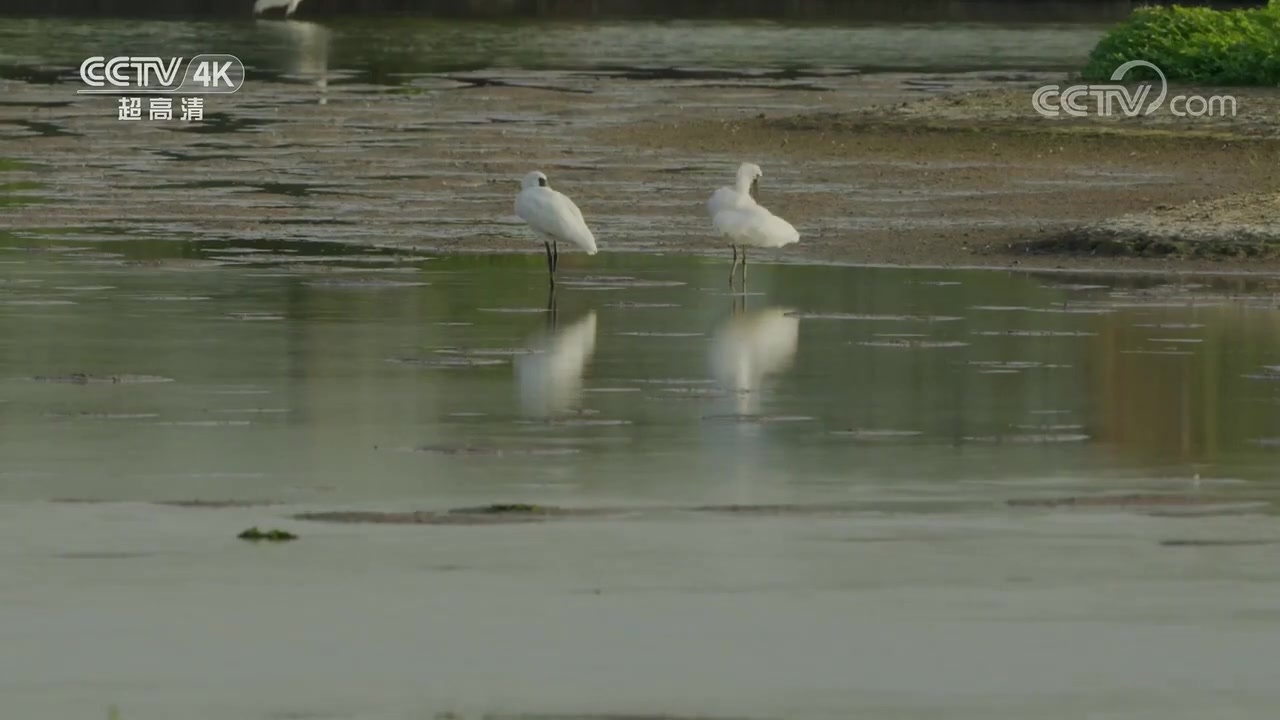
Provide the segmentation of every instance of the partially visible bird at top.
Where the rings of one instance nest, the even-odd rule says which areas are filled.
[[[570,242],[582,249],[589,255],[596,255],[597,248],[594,236],[586,224],[581,211],[572,200],[565,195],[551,188],[546,175],[539,171],[532,171],[525,175],[522,181],[522,189],[515,199],[515,212],[545,244],[551,288],[555,287],[555,276],[558,264],[558,241]]]
[[[729,279],[730,287],[733,288],[733,277],[739,261],[737,248],[742,247],[742,282],[745,290],[746,274],[746,247],[776,248],[797,242],[800,235],[791,224],[775,215],[758,203],[753,194],[757,191],[762,172],[757,164],[743,162],[738,169],[735,185],[722,187],[716,190],[708,201],[707,206],[713,225],[719,233],[729,239],[734,253]]]
[[[285,17],[291,16],[296,10],[302,0],[256,0],[253,10],[254,15],[260,14],[267,10],[281,7],[285,7]]]

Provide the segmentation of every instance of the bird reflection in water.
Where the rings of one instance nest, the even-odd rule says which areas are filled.
[[[548,301],[548,329],[533,339],[529,346],[531,353],[515,357],[516,381],[522,412],[529,416],[547,418],[578,410],[582,393],[584,372],[595,351],[597,322],[595,310],[591,310],[562,328],[559,324],[554,292]]]
[[[758,413],[760,405],[760,392],[766,379],[791,367],[798,346],[799,330],[799,318],[789,315],[791,308],[772,307],[747,311],[745,296],[740,305],[735,297],[733,314],[713,332],[709,357],[713,379],[724,389],[735,393],[736,413],[740,415],[753,415]]]
[[[324,26],[314,22],[286,19],[284,20],[259,20],[257,24],[261,27],[280,36],[289,54],[283,63],[285,74],[314,83],[320,94],[318,104],[327,105],[327,89],[328,61],[331,32]]]

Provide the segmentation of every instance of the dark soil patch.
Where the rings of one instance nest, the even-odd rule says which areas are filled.
[[[1160,541],[1160,545],[1171,547],[1226,547],[1272,545],[1280,544],[1280,540],[1270,539],[1260,539],[1256,540],[1244,539],[1223,539],[1219,540],[1203,539],[1171,539]]]
[[[1037,507],[1048,508],[1071,507],[1152,507],[1175,506],[1206,506],[1240,502],[1240,499],[1227,499],[1202,495],[1176,494],[1128,494],[1124,495],[1076,496],[1058,498],[1028,499],[1012,499],[1006,502],[1013,507]]]
[[[485,525],[541,522],[549,519],[579,517],[595,517],[619,514],[625,512],[619,509],[593,508],[571,509],[519,503],[503,504],[439,511],[418,511],[396,512],[374,511],[336,511],[303,513],[293,516],[297,519],[341,523],[389,524],[398,525]]]

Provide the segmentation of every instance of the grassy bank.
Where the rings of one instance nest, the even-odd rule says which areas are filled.
[[[1159,67],[1169,80],[1238,86],[1275,86],[1280,83],[1280,0],[1271,0],[1265,8],[1219,11],[1201,7],[1156,7],[1139,9],[1102,39],[1095,48],[1082,72],[1084,80],[1108,81],[1117,67],[1130,60],[1145,60]],[[1137,68],[1126,76],[1126,80],[1152,79],[1155,74],[1144,68]]]

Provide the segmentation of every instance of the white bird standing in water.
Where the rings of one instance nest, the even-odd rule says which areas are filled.
[[[256,0],[253,10],[254,15],[258,15],[267,10],[280,7],[285,7],[285,17],[291,16],[302,1],[303,0]]]
[[[706,204],[716,231],[730,240],[734,255],[729,280],[732,289],[734,273],[738,264],[738,247],[742,247],[742,282],[745,290],[746,274],[746,247],[776,248],[797,242],[800,236],[793,226],[757,203],[752,194],[757,188],[762,172],[758,165],[743,162],[737,170],[736,185],[718,188]]]
[[[533,171],[523,176],[521,192],[516,196],[515,207],[516,214],[527,223],[537,236],[542,239],[546,248],[551,287],[555,286],[555,275],[558,264],[558,241],[570,242],[584,250],[589,255],[595,255],[597,251],[594,236],[586,224],[581,212],[574,202],[565,195],[550,188],[546,175],[538,171]]]

